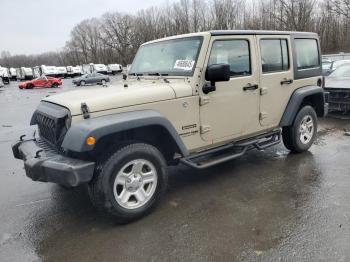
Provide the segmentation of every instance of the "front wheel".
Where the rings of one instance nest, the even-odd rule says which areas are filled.
[[[58,88],[59,85],[57,83],[53,83],[51,87],[54,88]]]
[[[301,108],[296,117],[292,126],[284,127],[282,134],[284,145],[291,151],[296,153],[300,153],[306,151],[310,148],[314,141],[316,137],[317,133],[317,115],[313,107],[309,106],[305,106]]]
[[[102,86],[105,86],[106,84],[106,80],[102,80],[101,83]]]
[[[105,211],[114,216],[117,222],[122,223],[127,223],[144,216],[150,213],[158,203],[166,189],[167,181],[166,163],[163,156],[158,149],[151,145],[147,144],[138,143],[128,145],[120,149],[104,161],[102,161],[97,165],[93,180],[89,185],[89,192],[91,200],[96,207]]]

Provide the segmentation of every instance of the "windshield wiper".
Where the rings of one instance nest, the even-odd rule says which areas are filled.
[[[155,73],[148,73],[149,76],[160,76],[161,79],[163,79],[165,83],[169,83],[169,81],[165,78],[163,77],[166,76],[170,75],[166,73],[164,74],[157,72],[153,72]]]
[[[168,76],[168,74],[167,73],[163,73],[155,72],[153,73],[148,73],[149,76]]]

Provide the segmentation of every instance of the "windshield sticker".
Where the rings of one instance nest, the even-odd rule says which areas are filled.
[[[178,69],[187,71],[191,71],[195,63],[195,61],[189,60],[176,60],[174,67],[174,69]]]

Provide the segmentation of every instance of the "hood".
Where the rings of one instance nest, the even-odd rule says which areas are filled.
[[[325,87],[328,88],[343,88],[350,89],[350,78],[340,78],[326,77],[325,80]]]
[[[175,91],[169,84],[156,82],[156,83],[148,82],[136,82],[134,83],[128,83],[128,87],[124,87],[123,84],[116,85],[112,85],[108,87],[101,87],[85,88],[67,92],[47,97],[42,100],[45,101],[60,105],[68,108],[73,116],[81,114],[81,104],[85,102],[91,113],[94,112],[125,107],[130,106],[143,104],[166,100],[177,98]],[[191,88],[188,84],[187,89],[187,95],[193,93]],[[182,96],[185,93],[182,87],[181,92]]]

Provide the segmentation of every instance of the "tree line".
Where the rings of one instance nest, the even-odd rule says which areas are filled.
[[[53,65],[75,65],[89,63],[119,63],[125,65],[131,63],[138,48],[144,42],[168,36],[202,31],[235,29],[309,31],[319,33],[323,53],[350,52],[350,0],[222,0],[180,0],[173,3],[168,3],[160,7],[152,7],[140,11],[135,14],[127,14],[116,11],[107,13],[101,17],[83,20],[71,30],[70,37],[61,51],[28,56],[24,55],[11,56],[8,52],[2,52],[0,59],[0,65],[16,67],[23,66],[33,66],[42,64]]]

